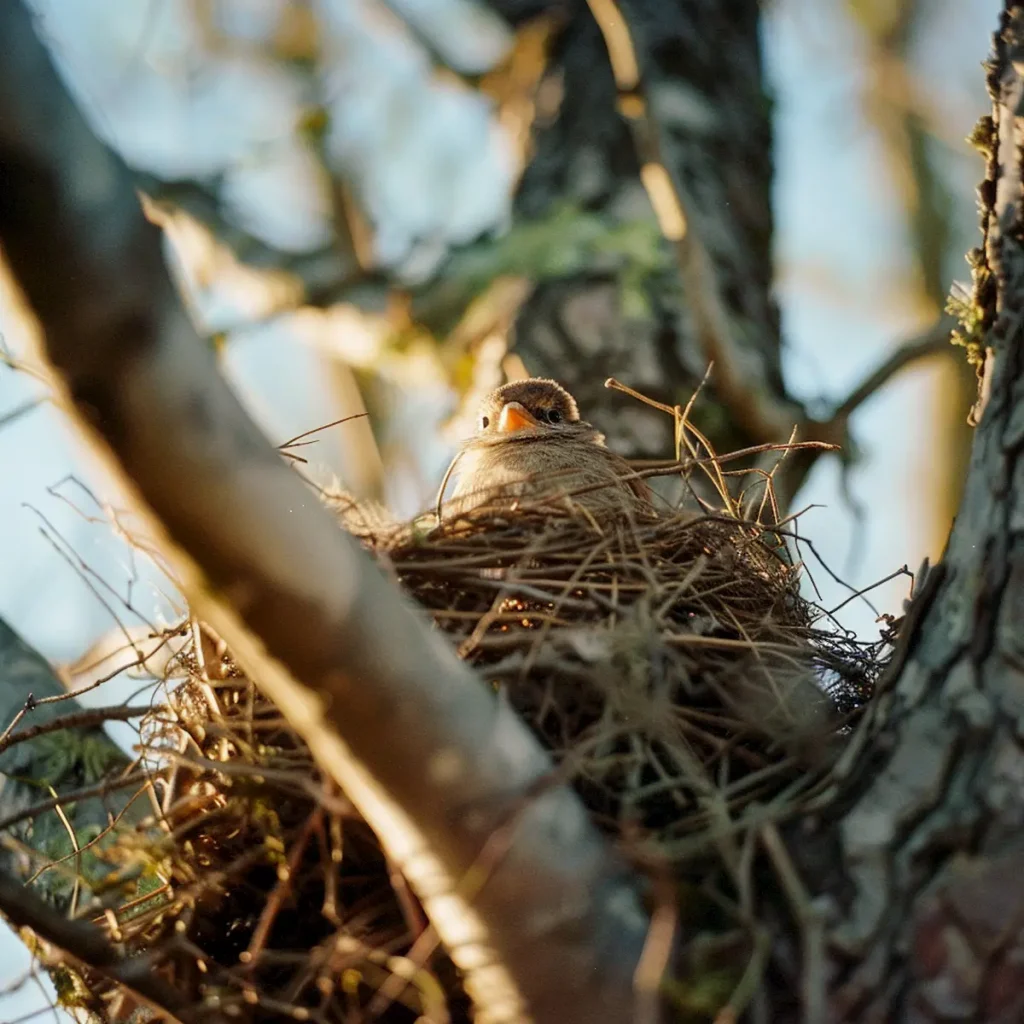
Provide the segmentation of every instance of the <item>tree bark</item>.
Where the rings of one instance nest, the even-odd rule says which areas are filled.
[[[618,6],[632,36],[641,74],[640,90],[659,133],[663,163],[691,197],[686,231],[700,239],[709,256],[711,271],[704,284],[723,303],[737,341],[742,379],[759,382],[779,405],[793,406],[782,381],[779,312],[772,296],[771,107],[763,86],[758,1],[665,3],[660,0],[623,0]],[[672,421],[661,412],[630,402],[602,387],[607,376],[615,376],[662,403],[684,405],[703,378],[710,358],[694,322],[694,294],[688,294],[667,240],[652,241],[664,258],[649,270],[614,274],[587,272],[540,284],[518,315],[514,346],[532,373],[561,379],[621,452],[639,457],[660,458],[672,447]],[[538,219],[556,204],[570,204],[600,215],[609,226],[650,209],[640,178],[640,159],[620,104],[604,37],[586,1],[573,2],[553,53],[549,76],[562,80],[562,102],[556,117],[537,131],[535,153],[521,184],[515,208],[518,216]],[[787,437],[752,436],[743,426],[743,412],[722,402],[713,377],[695,417],[722,452]],[[495,6],[514,20],[535,11],[508,0]],[[794,405],[791,426],[803,418]]]
[[[958,1021],[1013,1022],[1024,1019],[1024,666],[1024,198],[1022,191],[1024,8],[1010,2],[1003,13],[989,76],[995,130],[987,177],[981,189],[985,243],[974,296],[979,318],[990,325],[982,341],[990,353],[986,373],[989,398],[976,432],[965,492],[943,562],[930,574],[910,613],[888,682],[873,708],[865,747],[854,763],[836,773],[837,799],[812,839],[795,835],[792,849],[833,915],[829,935],[829,1021]]]
[[[194,333],[162,260],[160,231],[142,216],[126,165],[97,141],[64,89],[22,3],[7,2],[0,7],[0,235],[10,266],[42,324],[47,352],[67,385],[69,403],[88,435],[114,454],[129,490],[160,517],[151,526],[176,568],[194,612],[218,632],[249,674],[304,738],[318,760],[363,814],[419,895],[486,1020],[551,1019],[570,1023],[630,1017],[633,977],[648,925],[632,881],[566,786],[546,785],[552,762],[506,703],[498,701],[415,614],[261,435],[217,372],[213,355]],[[467,891],[465,875],[483,867],[487,883]],[[490,854],[497,833],[501,855]]]

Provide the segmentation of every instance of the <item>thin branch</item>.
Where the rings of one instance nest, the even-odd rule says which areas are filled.
[[[64,398],[129,491],[156,515],[149,526],[171,558],[194,613],[222,637],[244,669],[305,739],[320,765],[360,810],[415,890],[478,1004],[510,1020],[530,1016],[573,1023],[633,1017],[633,978],[648,926],[629,870],[598,833],[569,787],[533,788],[552,769],[549,757],[507,704],[499,701],[405,603],[392,585],[260,433],[220,375],[214,354],[200,341],[163,264],[161,232],[141,213],[127,166],[97,140],[67,94],[37,37],[24,3],[8,0],[0,9],[0,238],[13,271],[42,325],[48,354],[67,386]],[[461,885],[500,823],[530,793],[506,852],[481,889]],[[89,189],[81,184],[85,169],[95,176]]]
[[[6,413],[0,416],[0,429],[9,425],[15,422],[23,416],[39,407],[48,400],[44,397],[26,400]]]
[[[896,348],[885,361],[864,379],[837,408],[832,418],[833,423],[845,422],[865,402],[872,397],[897,374],[910,365],[922,359],[953,351],[950,346],[950,335],[955,325],[952,317],[944,316],[937,320],[921,334],[905,342]]]
[[[306,445],[311,442],[302,440],[313,435],[350,421],[367,417],[369,413],[364,411],[359,413],[348,415],[328,423],[305,431],[284,442],[278,444],[278,450],[284,450],[296,446],[301,442]]]
[[[0,737],[0,754],[15,744],[32,740],[40,736],[57,731],[79,728],[101,728],[104,724],[115,721],[127,721],[147,714],[150,709],[143,707],[131,707],[123,705],[95,708],[71,713],[38,725],[25,728],[14,732],[7,730]],[[20,721],[24,711],[32,709],[26,708],[17,716],[15,722]]]
[[[921,334],[901,344],[873,371],[864,378],[836,408],[834,413],[825,421],[807,421],[801,429],[802,433],[828,440],[838,448],[845,448],[849,442],[849,422],[854,412],[886,385],[896,374],[917,361],[950,351],[949,338],[952,321],[944,315]],[[796,450],[782,467],[776,487],[782,505],[787,505],[808,475],[822,453],[819,449]]]

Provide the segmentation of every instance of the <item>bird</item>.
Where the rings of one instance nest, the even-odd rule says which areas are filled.
[[[458,481],[446,509],[459,515],[483,507],[505,509],[533,500],[562,499],[599,515],[653,516],[653,493],[645,481],[636,475],[626,460],[606,447],[604,435],[582,418],[574,397],[556,381],[545,378],[529,378],[504,384],[488,394],[480,406],[477,431],[460,449],[453,464]]]

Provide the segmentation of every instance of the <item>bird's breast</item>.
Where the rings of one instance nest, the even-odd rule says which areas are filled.
[[[629,465],[602,445],[592,442],[574,442],[566,439],[528,443],[517,442],[471,446],[464,450],[457,467],[458,476],[452,503],[456,512],[463,512],[481,505],[504,505],[527,499],[535,499],[564,495],[592,510],[605,511],[635,506],[637,495],[621,477],[629,473]]]

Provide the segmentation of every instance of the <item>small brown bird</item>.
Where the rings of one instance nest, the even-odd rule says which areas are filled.
[[[518,501],[566,495],[569,500],[596,514],[654,515],[652,492],[644,480],[635,476],[626,460],[606,448],[604,436],[580,417],[575,399],[554,380],[534,378],[507,383],[490,393],[481,405],[477,434],[463,445],[456,462],[458,481],[447,509],[460,513],[480,506],[507,507]]]

